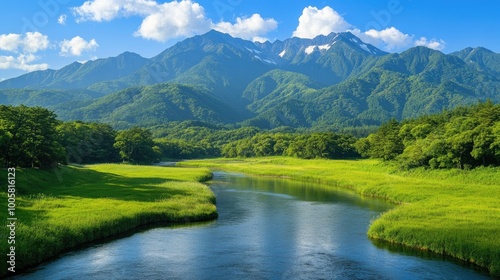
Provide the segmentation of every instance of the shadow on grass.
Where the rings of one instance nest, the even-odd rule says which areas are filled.
[[[18,218],[18,225],[23,224],[24,228],[19,228],[18,240],[21,245],[16,253],[17,258],[23,261],[18,264],[17,269],[22,270],[40,263],[79,246],[85,246],[89,244],[107,238],[115,238],[124,233],[132,233],[144,227],[149,227],[214,219],[218,216],[216,212],[201,212],[194,215],[190,214],[185,216],[162,211],[140,212],[130,215],[107,220],[88,220],[87,226],[73,228],[59,223],[49,224],[44,224],[51,214],[44,207],[50,209],[59,208],[56,213],[64,213],[64,208],[74,202],[70,199],[96,199],[103,198],[120,201],[127,206],[126,202],[153,202],[166,199],[175,196],[188,196],[195,195],[199,189],[195,188],[189,189],[190,181],[162,178],[157,176],[134,178],[82,168],[72,167],[61,167],[54,170],[16,170],[16,218]],[[7,194],[4,190],[0,195],[0,207],[7,210]],[[0,277],[7,274],[6,261],[0,265]],[[87,208],[92,205],[80,205],[81,215],[87,215]],[[0,180],[7,182],[7,172],[2,169]],[[184,182],[188,185],[178,187],[174,185],[170,187],[169,182],[176,183]],[[8,228],[4,226],[0,233],[3,237],[8,235]],[[7,252],[7,243],[5,242],[0,245],[1,252]],[[106,207],[112,207],[105,201]]]
[[[42,196],[58,198],[78,197],[81,198],[106,198],[127,201],[136,201],[147,202],[160,200],[180,195],[182,196],[192,194],[184,190],[169,188],[160,184],[171,182],[186,182],[180,180],[154,177],[132,178],[109,173],[86,169],[66,167],[60,167],[56,170],[30,170],[27,172],[19,169],[17,179],[17,194],[23,196]]]

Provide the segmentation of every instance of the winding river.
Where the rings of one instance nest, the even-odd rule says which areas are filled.
[[[348,191],[314,184],[280,179],[265,179],[220,172],[216,172],[210,185],[217,197],[219,219],[211,222],[179,227],[164,227],[147,230],[119,239],[67,254],[60,258],[21,275],[16,279],[329,279],[491,279],[488,275],[458,262],[432,254],[374,243],[365,235],[370,221],[394,206],[380,200],[363,198]]]

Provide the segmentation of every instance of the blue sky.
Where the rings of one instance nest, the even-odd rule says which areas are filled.
[[[499,53],[500,49],[500,1],[492,0],[465,1],[415,0],[373,0],[369,1],[353,0],[309,1],[191,0],[166,1],[156,0],[91,0],[87,1],[53,0],[3,0],[0,5],[0,80],[17,76],[30,71],[48,69],[58,69],[72,62],[114,56],[126,51],[132,51],[149,58],[159,53],[182,39],[214,29],[248,40],[283,40],[292,36],[308,38],[332,32],[350,31],[365,41],[389,52],[400,52],[416,45],[424,45],[448,53],[470,47],[482,46]]]

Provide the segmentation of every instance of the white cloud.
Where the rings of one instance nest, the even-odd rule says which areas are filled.
[[[49,43],[48,36],[42,34],[38,32],[27,32],[24,39],[23,46],[24,51],[30,53],[35,53],[41,50],[45,50],[49,47]]]
[[[12,56],[0,56],[0,69],[18,69],[28,71],[45,70],[49,67],[47,63],[39,64],[29,64],[39,58],[32,54],[21,54],[16,57]]]
[[[211,25],[211,21],[205,17],[205,13],[202,6],[189,0],[175,1],[160,4],[152,0],[91,0],[85,2],[82,6],[73,8],[74,14],[78,16],[77,22],[88,21],[110,21],[119,17],[137,15],[144,18],[140,26],[134,35],[149,39],[160,41],[166,41],[173,38],[190,36],[208,31]]]
[[[205,17],[205,13],[203,7],[198,4],[188,1],[174,2],[166,3],[160,5],[150,14],[146,16],[141,25],[134,35],[149,39],[160,41],[166,41],[170,39],[181,37],[186,37],[206,32],[210,29],[211,22]]]
[[[0,69],[5,69],[14,68],[10,66],[14,64],[15,58],[12,56],[0,56]]]
[[[42,34],[38,32],[27,32],[24,37],[19,34],[4,34],[0,35],[0,50],[12,52],[18,52],[20,48],[29,53],[35,53],[41,50],[45,50],[49,47],[49,43],[48,36]]]
[[[262,42],[263,41],[267,41],[267,39],[259,36],[262,34],[265,34],[271,31],[276,29],[278,25],[277,21],[273,19],[264,19],[258,14],[254,14],[248,18],[243,18],[237,17],[235,25],[228,22],[220,22],[214,25],[213,28],[214,29],[221,32],[230,34],[234,37],[238,37],[244,39]]]
[[[87,41],[80,37],[81,36],[77,36],[69,40],[65,40],[61,42],[61,50],[60,54],[64,56],[81,56],[81,54],[85,51],[89,51],[94,50],[99,46],[94,38],[89,41]]]
[[[64,25],[66,24],[67,16],[68,15],[63,14],[59,16],[58,21],[59,24]]]
[[[319,35],[327,35],[333,32],[343,32],[354,27],[346,21],[343,17],[334,10],[331,7],[327,6],[320,10],[316,7],[309,6],[304,9],[299,19],[299,25],[293,33],[293,37],[306,38],[313,38]]]
[[[0,69],[18,69],[27,71],[44,70],[48,68],[48,64],[44,63],[40,64],[33,64],[39,57],[34,54],[40,51],[45,50],[49,47],[49,37],[38,32],[27,32],[24,36],[20,34],[4,34],[0,35],[0,50],[13,53],[16,55],[0,55]]]
[[[277,28],[277,22],[273,19],[263,19],[260,15],[255,14],[248,18],[237,18],[236,23],[222,22],[215,24],[211,19],[206,16],[204,8],[199,4],[190,0],[173,1],[164,3],[159,3],[154,0],[90,0],[85,2],[82,6],[73,8],[73,12],[77,17],[77,22],[88,21],[110,21],[118,17],[139,16],[143,18],[142,23],[134,35],[148,39],[164,42],[172,39],[191,36],[204,33],[213,28],[223,32],[229,33],[234,36],[248,39],[267,40],[262,36]]]
[[[4,34],[0,35],[0,50],[2,50],[12,52],[16,52],[19,47],[22,43],[21,36],[18,34],[14,34],[10,33],[12,34]]]
[[[405,34],[399,30],[394,27],[390,27],[380,31],[373,29],[367,31],[359,34],[359,31],[354,31],[355,35],[359,36],[361,39],[378,47],[384,49],[388,51],[397,51],[405,49],[412,45],[413,41],[412,36]]]
[[[442,50],[445,48],[445,44],[446,44],[443,40],[439,40],[433,39],[429,41],[424,37],[422,37],[418,40],[414,42],[415,46],[424,46],[433,49],[438,50]]]
[[[109,21],[119,16],[121,12],[126,14],[125,6],[130,6],[130,2],[134,1],[120,0],[94,0],[92,1],[87,1],[82,4],[82,6],[73,8],[74,14],[79,16],[76,22],[87,21],[95,21],[99,22],[104,21]]]

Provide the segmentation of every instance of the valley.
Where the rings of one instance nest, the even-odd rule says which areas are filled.
[[[0,103],[7,105],[36,105],[54,110],[61,120],[101,121],[122,129],[137,125],[149,127],[171,121],[195,120],[223,124],[249,125],[270,129],[282,126],[336,130],[348,127],[377,126],[393,118],[400,120],[439,112],[443,110],[488,100],[498,102],[500,86],[500,55],[483,48],[469,48],[459,52],[448,54],[422,47],[413,47],[399,54],[389,54],[365,43],[350,33],[335,33],[310,39],[293,38],[282,41],[256,43],[240,39],[215,31],[192,37],[178,43],[149,60],[128,52],[115,57],[90,61],[83,64],[76,62],[59,70],[37,71],[0,82]],[[151,111],[139,110],[147,105]]]

